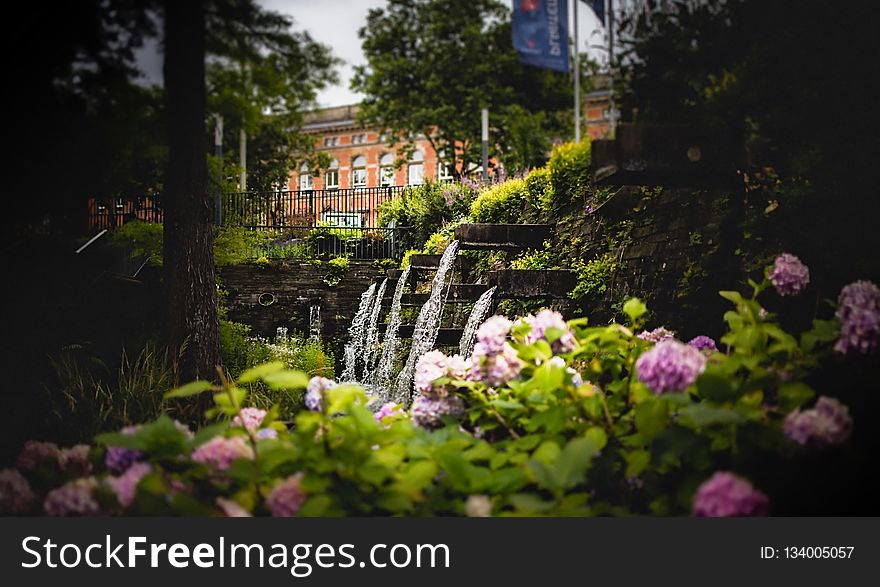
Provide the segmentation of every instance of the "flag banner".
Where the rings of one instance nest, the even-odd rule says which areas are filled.
[[[605,0],[581,0],[591,8],[595,14],[600,23],[604,28],[605,24]]]
[[[565,72],[569,71],[568,27],[567,0],[513,0],[513,43],[521,62],[527,65]]]

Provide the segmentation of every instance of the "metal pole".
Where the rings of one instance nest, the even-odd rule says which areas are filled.
[[[578,6],[580,0],[573,0],[574,28],[574,122],[574,136],[575,142],[580,142],[581,138],[581,119],[580,96],[580,72],[579,61]]]
[[[223,127],[223,117],[219,114],[215,114],[215,130],[214,137],[215,155],[218,159],[217,163],[218,167],[220,184],[218,187],[214,205],[215,206],[214,215],[215,225],[222,226],[222,198],[223,172],[223,154],[222,149]]]
[[[241,173],[240,178],[240,191],[244,192],[247,191],[247,181],[246,158],[246,144],[247,138],[245,130],[243,128],[240,130],[239,141],[239,149]]]
[[[483,108],[481,112],[482,126],[482,132],[481,136],[482,144],[482,178],[484,183],[488,182],[488,108]]]

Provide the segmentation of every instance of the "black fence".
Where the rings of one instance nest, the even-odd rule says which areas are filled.
[[[218,194],[214,199],[215,222],[225,227],[235,227],[272,234],[269,239],[259,239],[262,244],[255,246],[253,257],[282,258],[309,258],[346,255],[356,259],[398,258],[402,254],[401,239],[407,232],[407,227],[380,227],[379,222],[379,206],[410,188],[403,186],[388,187],[321,190],[243,192]],[[139,198],[121,198],[104,201],[90,200],[88,230],[91,235],[103,229],[114,229],[131,220],[162,223],[163,214],[159,196]]]

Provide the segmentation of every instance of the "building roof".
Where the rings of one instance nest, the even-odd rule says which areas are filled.
[[[359,105],[355,104],[347,105],[314,110],[305,114],[303,129],[306,132],[327,130],[337,128],[344,128],[356,126],[356,116],[359,110]]]

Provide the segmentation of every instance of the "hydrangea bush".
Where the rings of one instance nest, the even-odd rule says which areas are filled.
[[[823,361],[873,353],[878,347],[876,286],[863,281],[844,288],[835,320],[818,321],[799,337],[785,331],[757,300],[772,285],[782,296],[795,295],[807,286],[806,273],[788,259],[775,263],[790,273],[778,285],[770,269],[749,298],[735,291],[720,292],[734,307],[723,316],[729,329],[718,341],[699,336],[686,344],[665,328],[640,337],[647,307],[635,298],[623,305],[630,323],[590,326],[585,318],[568,322],[549,309],[514,321],[493,316],[480,327],[472,357],[448,356],[435,350],[418,361],[412,406],[375,405],[362,388],[289,370],[280,361],[251,368],[234,381],[190,383],[167,394],[174,403],[196,394],[212,393],[215,406],[206,416],[216,422],[195,432],[167,417],[97,437],[94,445],[63,449],[51,443],[28,442],[14,467],[0,471],[0,513],[51,515],[208,515],[212,516],[433,515],[677,515],[720,516],[765,515],[773,512],[773,495],[750,475],[749,462],[825,454],[850,441],[854,418],[832,389],[813,390],[805,379]],[[305,395],[305,408],[290,422],[279,421],[279,410],[250,407],[247,387],[256,380],[278,392]]]

